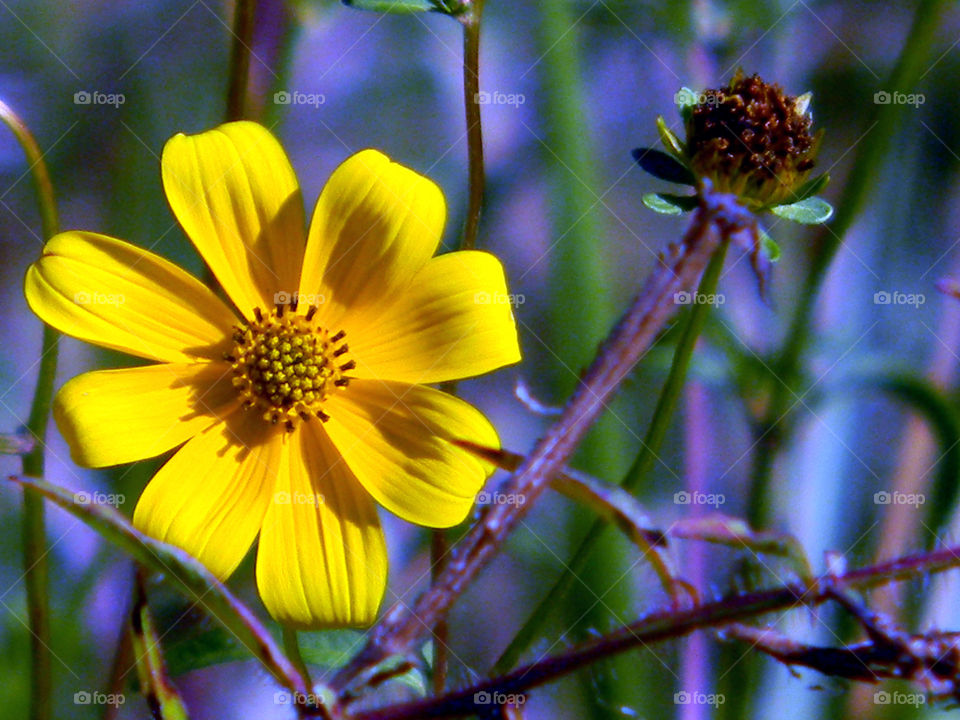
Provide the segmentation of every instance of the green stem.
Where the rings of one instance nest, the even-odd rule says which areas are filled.
[[[481,22],[484,0],[475,0],[470,11],[460,17],[464,28],[463,71],[463,84],[468,147],[469,179],[469,201],[461,249],[473,249],[476,245],[485,187],[485,177],[481,117],[479,98],[479,58]]]
[[[747,518],[752,528],[761,529],[769,521],[770,489],[774,456],[789,428],[789,414],[798,394],[802,396],[800,384],[803,355],[810,340],[814,307],[827,272],[846,234],[856,219],[881,173],[898,122],[906,105],[878,104],[875,108],[863,140],[858,146],[851,174],[837,205],[837,213],[829,228],[818,238],[818,250],[814,254],[776,368],[776,374],[781,380],[773,386],[769,408],[760,427],[762,438],[754,458]],[[911,91],[926,71],[925,61],[940,23],[940,12],[947,3],[943,0],[922,0],[916,10],[912,27],[896,66],[884,87],[887,91],[902,90]]]
[[[51,717],[52,693],[48,578],[49,572],[46,555],[45,519],[43,499],[34,490],[24,490],[23,555],[31,645],[31,720],[46,720]],[[22,457],[23,474],[40,478],[44,472],[45,439],[52,400],[57,363],[59,333],[44,325],[39,373],[27,425],[28,435],[36,440],[33,449]],[[57,232],[59,223],[53,187],[43,156],[31,132],[13,110],[0,100],[0,117],[15,135],[26,156],[37,193],[44,239],[49,239]]]
[[[282,628],[282,640],[285,654],[295,668],[302,676],[309,691],[313,687],[310,675],[302,656],[299,644],[297,631],[290,627],[284,625]]]
[[[693,351],[709,311],[709,304],[694,304],[686,319],[674,356],[667,380],[662,390],[641,450],[621,482],[622,486],[632,492],[638,488],[653,466],[670,424],[685,382]],[[591,527],[562,574],[511,642],[493,668],[492,673],[496,675],[508,672],[517,662],[524,651],[540,633],[551,611],[571,588],[578,575],[587,567],[591,555],[608,524],[602,520],[596,520]],[[723,243],[715,253],[700,282],[699,295],[715,295],[728,243]]]
[[[256,6],[256,0],[237,0],[232,33],[233,37],[231,52],[226,114],[226,121],[240,120],[246,118],[247,106],[247,90],[249,82],[250,59]]]

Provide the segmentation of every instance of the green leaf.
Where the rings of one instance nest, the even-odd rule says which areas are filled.
[[[341,668],[362,647],[365,634],[361,631],[346,629],[336,629],[314,632],[304,631],[298,632],[298,642],[304,662],[326,668]]]
[[[272,636],[255,615],[220,582],[204,565],[184,551],[143,534],[134,528],[126,517],[112,507],[95,503],[79,504],[70,491],[36,478],[12,477],[13,481],[35,490],[79,519],[126,552],[143,565],[171,580],[186,597],[221,623],[252,654],[259,659],[282,686],[294,692],[308,693],[306,682],[283,654]]]
[[[642,201],[648,208],[662,214],[675,215],[679,215],[687,211],[694,209],[697,205],[697,198],[694,196],[684,196],[662,193],[649,193],[642,196]]]
[[[826,187],[830,179],[829,173],[824,173],[807,181],[797,190],[795,203],[801,201],[818,194]]]
[[[760,236],[760,249],[768,261],[772,263],[779,261],[781,254],[781,250],[777,242],[765,232],[762,228],[758,228]]]
[[[769,210],[774,214],[785,219],[804,224],[819,224],[827,221],[833,214],[833,207],[823,199],[816,197],[811,197],[795,203],[784,205],[774,206]]]
[[[140,688],[153,712],[154,717],[160,720],[188,720],[187,710],[174,684],[170,681],[162,652],[160,641],[147,601],[142,569],[138,568],[136,576],[134,607],[131,616],[131,640]]]
[[[672,130],[667,127],[663,117],[659,115],[656,122],[659,135],[662,142],[669,152],[681,159],[685,156],[684,144]]]
[[[429,0],[342,0],[343,4],[357,9],[383,13],[402,14],[409,14],[427,11],[445,11]]]
[[[696,179],[692,172],[675,157],[662,151],[652,148],[636,148],[631,153],[633,157],[644,170],[657,178],[670,182],[694,186]]]

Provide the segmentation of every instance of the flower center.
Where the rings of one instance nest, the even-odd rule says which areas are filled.
[[[305,315],[297,313],[295,302],[288,305],[279,305],[266,316],[259,308],[255,309],[255,321],[235,327],[233,350],[225,358],[231,362],[234,375],[233,384],[242,396],[244,409],[259,408],[265,421],[275,424],[284,421],[287,431],[293,431],[298,421],[307,421],[313,416],[325,422],[329,417],[322,409],[323,401],[338,388],[346,387],[350,379],[343,373],[355,367],[355,362],[347,358],[348,348],[343,330],[331,334],[327,329],[312,322],[317,308],[312,306]]]

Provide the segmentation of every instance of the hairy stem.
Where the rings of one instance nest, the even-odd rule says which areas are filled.
[[[232,31],[232,39],[226,110],[226,121],[243,120],[247,114],[247,90],[249,81],[250,58],[253,39],[254,20],[257,0],[237,0]]]
[[[709,305],[702,303],[693,305],[685,323],[673,360],[667,380],[662,390],[641,449],[621,482],[622,487],[630,491],[636,490],[652,468],[672,419],[677,402],[683,387],[693,351],[709,310]],[[608,524],[599,518],[592,525],[563,572],[500,657],[493,669],[494,673],[504,673],[514,666],[523,652],[540,633],[551,611],[571,588],[579,573],[586,567],[595,548]],[[724,242],[713,256],[700,284],[698,292],[703,295],[713,295],[716,291],[727,248]]]
[[[704,194],[681,243],[670,247],[623,318],[605,342],[558,421],[537,445],[509,482],[506,491],[525,498],[524,504],[495,506],[461,540],[436,584],[421,596],[411,612],[402,606],[394,606],[371,632],[366,647],[334,678],[333,686],[347,696],[350,683],[367,668],[394,654],[406,652],[422,633],[444,617],[453,603],[500,548],[504,541],[571,456],[586,433],[597,419],[620,384],[651,345],[675,310],[674,293],[693,289],[704,268],[718,246],[730,233],[753,224],[753,218],[730,196]]]

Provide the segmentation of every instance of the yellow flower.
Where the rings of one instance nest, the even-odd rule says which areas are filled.
[[[363,626],[374,621],[386,585],[387,553],[374,501],[409,522],[444,528],[463,521],[492,468],[450,442],[456,438],[499,447],[496,431],[480,412],[461,400],[424,385],[481,374],[520,360],[514,320],[508,303],[503,268],[495,256],[474,250],[435,256],[446,215],[443,194],[433,182],[369,149],[352,156],[335,171],[320,195],[307,233],[301,195],[292,167],[276,139],[258,124],[238,121],[195,136],[177,135],[167,142],[162,159],[163,186],[173,212],[240,314],[192,276],[156,255],[114,238],[76,230],[56,235],[26,275],[27,303],[45,322],[77,338],[160,363],[134,368],[89,372],[66,383],[56,398],[54,415],[78,465],[103,467],[149,458],[181,446],[148,484],[135,508],[134,523],[142,531],[189,551],[223,579],[231,575],[259,534],[256,575],[261,598],[275,619],[300,627]]]

